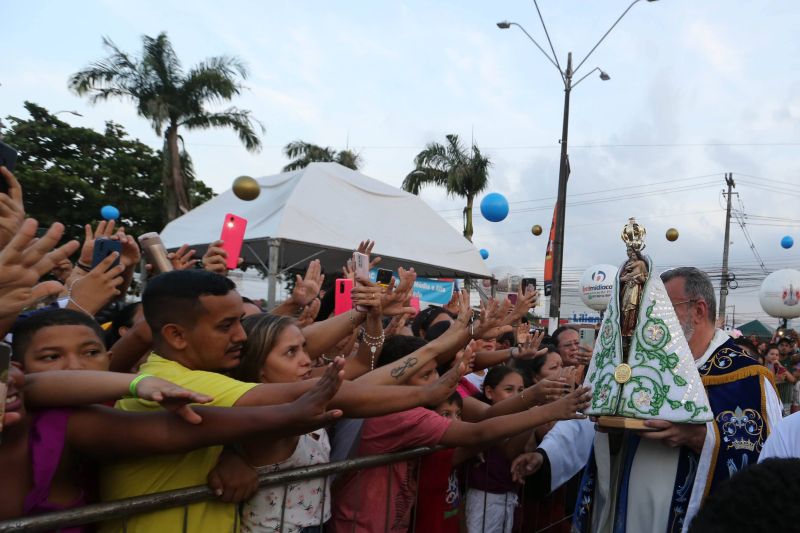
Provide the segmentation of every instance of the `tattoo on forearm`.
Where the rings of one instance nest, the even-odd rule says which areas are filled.
[[[416,365],[418,361],[416,357],[412,357],[407,359],[403,364],[391,370],[391,376],[396,379],[400,379],[403,375],[404,376],[407,370],[412,368]]]

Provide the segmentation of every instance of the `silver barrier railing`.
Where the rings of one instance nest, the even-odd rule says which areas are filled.
[[[203,485],[150,494],[119,500],[91,504],[78,508],[0,521],[0,533],[10,532],[29,533],[51,531],[109,520],[118,520],[144,513],[170,508],[178,507],[217,498],[207,485]],[[295,482],[324,478],[327,485],[329,476],[420,458],[442,449],[444,447],[420,447],[405,451],[362,457],[335,462],[268,473],[259,473],[259,488],[285,485]],[[547,531],[571,517],[566,516],[542,528],[536,528],[535,533]]]

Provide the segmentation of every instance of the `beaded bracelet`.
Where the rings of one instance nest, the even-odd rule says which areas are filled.
[[[137,386],[139,382],[148,377],[154,377],[150,374],[144,373],[138,375],[131,381],[129,385],[129,389],[131,397],[135,398],[139,397],[136,390]]]

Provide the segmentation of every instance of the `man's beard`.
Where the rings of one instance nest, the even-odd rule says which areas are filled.
[[[679,320],[680,325],[685,337],[687,343],[690,341],[695,331],[695,327],[692,321],[691,322],[691,317],[687,317],[683,320]]]

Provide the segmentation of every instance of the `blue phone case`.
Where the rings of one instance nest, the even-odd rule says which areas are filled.
[[[121,243],[119,240],[115,240],[104,238],[96,239],[94,245],[93,258],[91,268],[93,269],[109,255],[114,252],[117,252],[121,254]],[[119,265],[119,256],[112,264],[109,269]]]

